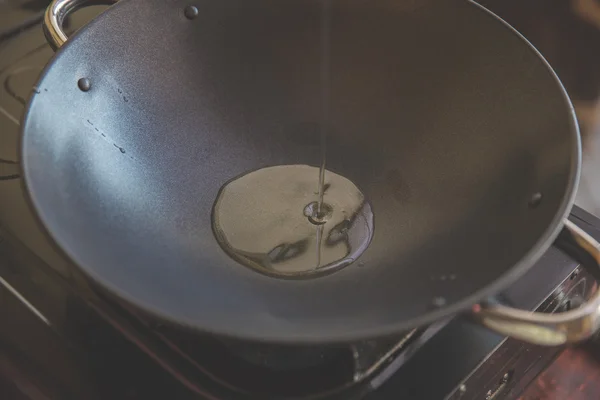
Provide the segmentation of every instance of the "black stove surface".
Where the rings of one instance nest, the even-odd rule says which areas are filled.
[[[245,399],[249,398],[396,399],[482,399],[501,390],[506,399],[516,396],[557,353],[558,349],[540,348],[502,337],[459,317],[393,337],[324,348],[249,344],[189,333],[177,328],[162,325],[105,296],[88,282],[71,263],[58,252],[45,236],[25,201],[17,166],[19,122],[38,75],[53,53],[44,39],[39,22],[46,1],[0,0],[0,175],[0,317],[0,398],[15,399]],[[586,298],[594,286],[593,280],[571,260],[552,248],[525,277],[499,297],[505,303],[526,309],[554,311]],[[571,217],[596,237],[600,239],[600,220],[575,207]],[[82,25],[100,10],[93,8],[80,11],[68,22],[70,31]],[[513,376],[528,377],[516,381]]]

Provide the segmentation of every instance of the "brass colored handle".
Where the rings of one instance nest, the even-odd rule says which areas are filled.
[[[481,324],[498,333],[538,345],[547,345],[552,346],[580,342],[594,335],[600,328],[600,290],[596,290],[592,297],[578,308],[569,311],[553,314],[548,314],[525,311],[497,304],[484,304],[476,305],[473,309],[474,316]],[[565,220],[564,227],[576,244],[591,256],[597,265],[592,267],[599,268],[600,262],[600,244],[593,238],[579,227],[569,220]]]
[[[44,32],[47,40],[51,47],[56,50],[62,46],[66,42],[68,38],[63,29],[63,23],[68,14],[77,10],[85,6],[98,5],[110,5],[114,4],[119,0],[53,0],[46,10],[43,23]]]

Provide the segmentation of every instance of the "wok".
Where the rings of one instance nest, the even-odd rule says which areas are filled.
[[[54,0],[45,17],[45,31],[50,44],[59,49],[39,79],[22,124],[22,164],[24,180],[33,207],[52,239],[92,280],[117,297],[158,318],[199,331],[243,339],[293,343],[341,342],[396,333],[465,311],[493,330],[539,344],[557,344],[583,340],[599,329],[600,293],[576,310],[554,315],[537,315],[494,303],[492,297],[520,277],[554,242],[582,260],[596,273],[600,245],[567,219],[580,173],[580,141],[572,105],[555,73],[528,41],[497,17],[471,1],[457,0],[407,2],[350,0],[331,3],[331,106],[327,144],[327,168],[357,184],[374,212],[374,234],[358,261],[333,273],[308,279],[280,279],[244,267],[219,246],[210,223],[214,202],[226,181],[271,165],[320,165],[318,125],[321,111],[320,60],[321,2],[317,0],[188,1],[176,0],[121,0],[67,40],[60,26],[69,11],[98,1]]]

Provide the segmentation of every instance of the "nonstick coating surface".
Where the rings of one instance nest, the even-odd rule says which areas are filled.
[[[397,332],[454,313],[504,288],[524,273],[551,243],[571,205],[579,170],[580,144],[572,107],[559,81],[540,55],[520,36],[494,16],[473,3],[455,0],[435,1],[409,11],[398,0],[334,1],[332,43],[332,131],[328,139],[327,168],[353,181],[372,204],[376,234],[360,260],[365,266],[352,265],[328,276],[305,280],[274,279],[237,264],[218,246],[211,228],[211,208],[222,184],[245,172],[270,165],[299,164],[319,165],[320,71],[320,0],[230,0],[198,2],[199,16],[189,21],[183,11],[188,2],[176,0],[123,0],[83,29],[62,48],[41,76],[23,123],[23,162],[25,181],[38,216],[61,249],[95,281],[114,294],[151,314],[198,330],[249,339],[316,342],[348,340]],[[529,199],[537,192],[544,194],[538,208],[529,208]],[[79,91],[77,80],[89,77],[91,91]]]

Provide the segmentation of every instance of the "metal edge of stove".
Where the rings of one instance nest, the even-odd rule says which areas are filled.
[[[511,338],[503,338],[500,342],[487,357],[483,359],[471,373],[455,387],[451,393],[444,400],[495,399],[501,398],[506,399],[517,397],[529,382],[525,382],[523,377],[529,376],[530,381],[552,360],[559,354],[563,347],[547,347],[531,345]],[[570,274],[561,283],[535,310],[539,312],[551,313],[576,308],[572,304],[580,303],[594,292],[597,286],[594,278],[583,267],[579,266]],[[531,374],[532,370],[536,370],[537,364],[537,373]],[[588,280],[593,283],[588,285]]]
[[[0,393],[15,392],[7,399],[69,399],[84,398],[95,400],[94,392],[95,386],[90,378],[85,358],[65,348],[63,339],[42,320],[37,313],[30,312],[31,308],[3,284],[0,284],[0,317],[5,325],[0,330],[0,376],[5,383],[0,382]],[[11,389],[6,382],[11,382]]]

